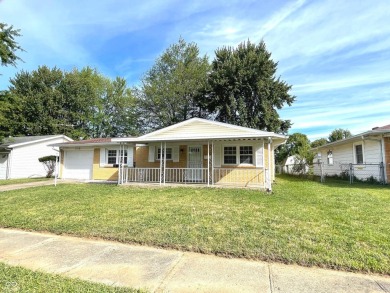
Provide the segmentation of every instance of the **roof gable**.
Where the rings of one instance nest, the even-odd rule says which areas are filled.
[[[250,136],[265,136],[276,135],[273,133],[229,124],[198,118],[193,118],[174,125],[155,131],[138,138],[140,140],[146,139],[150,140],[169,139],[189,139],[200,138],[223,137],[228,136],[235,137],[235,136],[239,137],[247,135]]]
[[[64,135],[46,135],[42,136],[31,136],[15,137],[11,137],[5,138],[3,144],[0,145],[0,147],[9,147],[11,148],[20,146],[25,145],[36,143],[36,142],[47,141],[54,139],[61,138],[61,137],[68,141],[72,141],[72,139]]]

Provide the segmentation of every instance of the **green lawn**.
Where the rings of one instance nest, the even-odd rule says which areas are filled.
[[[0,226],[102,238],[124,242],[144,244],[221,255],[317,266],[348,270],[390,274],[390,187],[360,184],[351,185],[336,181],[324,184],[288,177],[278,177],[272,196],[256,190],[233,189],[181,188],[140,188],[98,184],[70,184],[4,192],[0,197]]]
[[[24,183],[28,183],[40,181],[43,181],[48,180],[53,178],[38,177],[40,178],[30,178],[16,179],[0,180],[0,186],[5,185],[20,184]]]
[[[112,287],[100,284],[92,283],[75,279],[68,278],[57,275],[38,272],[29,270],[19,267],[14,267],[1,263],[0,264],[0,292],[40,292],[44,293],[49,292],[95,292],[100,293],[117,292],[140,293],[144,291],[116,287]]]

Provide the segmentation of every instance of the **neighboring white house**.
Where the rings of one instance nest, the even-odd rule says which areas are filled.
[[[383,179],[384,182],[390,182],[390,124],[382,127],[376,127],[370,130],[354,136],[318,147],[313,149],[317,154],[313,163],[320,162],[323,164],[314,164],[314,173],[320,176],[320,165],[322,168],[322,172],[327,175],[339,175],[348,172],[352,169],[354,176],[360,179],[365,179],[372,177],[378,180]]]
[[[18,178],[41,177],[45,176],[46,172],[42,163],[38,161],[38,158],[46,156],[54,155],[58,156],[58,147],[53,147],[48,145],[73,141],[72,139],[64,135],[47,135],[45,136],[8,137],[4,139],[4,142],[0,146],[0,179],[13,179]]]
[[[287,174],[305,174],[309,171],[309,167],[310,166],[306,165],[306,161],[305,159],[301,160],[295,155],[294,155],[287,157],[282,166],[282,173]]]

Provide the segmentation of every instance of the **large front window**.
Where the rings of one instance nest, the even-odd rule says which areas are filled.
[[[224,164],[228,165],[247,164],[253,164],[253,147],[251,146],[225,146],[224,149]]]
[[[124,153],[123,153],[123,149],[122,151],[116,150],[108,150],[107,153],[107,164],[119,164],[122,156],[123,158],[123,163],[126,164],[127,164],[127,150],[124,150]],[[125,155],[123,157],[123,154]]]
[[[224,147],[224,164],[236,164],[236,147],[228,146],[229,147]]]
[[[165,149],[166,151],[166,160],[172,160],[172,148],[167,148]],[[164,157],[164,152],[161,152],[161,148],[158,148],[157,153],[157,160],[160,160],[161,158],[161,153]]]
[[[240,164],[253,164],[253,147],[251,146],[240,146]]]

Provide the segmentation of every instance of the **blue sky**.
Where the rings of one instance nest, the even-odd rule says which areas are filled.
[[[214,57],[214,50],[223,46],[234,46],[248,39],[255,43],[264,39],[273,59],[278,62],[278,75],[285,81],[293,86],[292,94],[296,95],[296,100],[291,107],[285,107],[279,113],[283,119],[291,119],[294,125],[289,133],[300,132],[307,134],[310,139],[325,137],[335,128],[346,128],[355,134],[390,123],[390,2],[386,0],[365,1],[361,0],[344,0],[285,1],[277,0],[249,1],[204,1],[152,0],[148,1],[104,0],[94,1],[0,0],[0,21],[14,25],[24,35],[17,40],[26,51],[19,54],[26,63],[19,63],[17,68],[1,67],[0,90],[8,88],[8,80],[21,70],[32,71],[42,64],[67,70],[77,67],[91,66],[110,77],[121,76],[127,79],[129,85],[137,85],[145,72],[152,66],[156,58],[171,44],[175,43],[181,35],[187,42],[197,42],[202,54],[209,55],[210,62]]]

